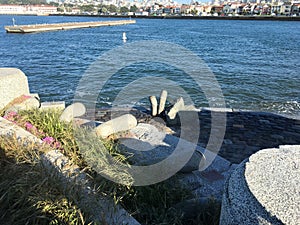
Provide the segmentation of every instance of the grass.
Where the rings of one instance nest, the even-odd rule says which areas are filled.
[[[19,112],[15,122],[26,129],[26,123],[34,124],[34,131],[39,138],[52,137],[60,144],[60,150],[69,157],[72,162],[89,174],[99,194],[109,196],[122,206],[143,224],[218,224],[219,205],[214,202],[209,203],[204,210],[199,207],[199,213],[194,217],[187,220],[182,212],[175,205],[191,197],[190,192],[176,182],[176,176],[167,181],[153,185],[141,187],[131,187],[132,178],[125,172],[113,166],[114,162],[126,163],[126,158],[118,152],[117,142],[111,141],[104,141],[95,136],[88,128],[82,129],[75,129],[71,123],[64,123],[59,120],[60,112],[56,111],[43,111],[33,110]],[[76,190],[68,190],[60,185],[56,176],[45,172],[46,170],[40,162],[40,156],[51,149],[51,145],[38,146],[34,144],[24,145],[13,137],[0,137],[0,220],[2,224],[98,224],[91,217],[88,210],[81,209],[79,205]],[[101,176],[101,172],[115,176],[128,181],[126,185],[117,184]]]
[[[5,137],[0,137],[0,186],[0,218],[1,224],[14,224],[18,225],[29,224],[85,224],[88,219],[75,204],[75,200],[71,198],[67,198],[65,194],[61,192],[61,188],[56,180],[55,176],[50,176],[46,172],[46,170],[40,162],[40,154],[48,151],[50,147],[44,146],[42,147],[35,144],[25,145],[17,140],[15,136]]]

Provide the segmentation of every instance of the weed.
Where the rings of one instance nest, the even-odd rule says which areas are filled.
[[[135,217],[141,224],[179,224],[218,224],[220,208],[219,204],[212,202],[203,208],[199,208],[199,214],[195,217],[186,219],[180,210],[176,209],[175,205],[191,197],[189,192],[176,182],[176,176],[160,183],[148,186],[136,187],[131,186],[133,179],[119,164],[127,164],[127,159],[118,150],[117,142],[110,140],[101,140],[88,128],[79,128],[70,123],[60,121],[60,111],[44,111],[32,110],[18,112],[18,117],[14,117],[16,123],[21,125],[26,129],[34,129],[37,135],[41,134],[40,138],[46,138],[50,145],[45,144],[41,146],[34,143],[27,143],[25,139],[21,142],[14,137],[0,137],[0,220],[2,224],[78,224],[95,223],[90,218],[88,212],[84,212],[77,204],[79,197],[76,190],[65,190],[60,187],[56,177],[45,173],[46,169],[40,164],[40,155],[50,150],[54,140],[60,143],[59,149],[75,164],[90,175],[97,191],[101,195],[108,196],[114,199],[115,203],[119,203]],[[103,174],[123,180],[127,185],[117,184],[105,178]],[[87,166],[88,161],[91,167]]]
[[[41,146],[34,143],[30,144],[23,144],[13,136],[9,137],[4,137],[0,136],[0,170],[0,218],[1,224],[58,224],[85,224],[85,216],[77,206],[72,199],[68,199],[60,190],[59,185],[53,177],[46,173],[46,169],[41,165],[39,155],[49,150],[48,146]]]

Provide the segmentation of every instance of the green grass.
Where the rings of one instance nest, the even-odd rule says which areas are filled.
[[[34,125],[38,130],[37,134],[41,139],[45,136],[51,136],[61,144],[61,151],[70,158],[72,162],[89,174],[92,181],[99,194],[111,197],[115,202],[120,204],[142,224],[217,224],[220,208],[218,204],[212,202],[203,209],[199,207],[199,215],[186,221],[182,212],[174,207],[183,200],[191,198],[190,193],[176,182],[176,177],[171,178],[167,181],[149,186],[139,187],[131,187],[132,179],[125,171],[120,170],[118,166],[114,167],[114,163],[126,163],[127,159],[118,151],[117,142],[101,140],[87,128],[74,128],[73,123],[67,123],[59,121],[60,111],[43,111],[33,110],[19,112],[17,122],[21,126],[28,122]],[[40,162],[40,156],[51,149],[49,145],[38,146],[34,144],[25,145],[17,141],[15,137],[0,137],[0,224],[95,224],[88,211],[80,208],[78,202],[78,194],[75,186],[74,190],[67,190],[58,183],[55,174],[49,174]],[[111,176],[116,176],[127,181],[126,185],[117,184],[101,176],[102,172]]]
[[[13,224],[17,225],[30,224],[85,224],[88,218],[76,205],[74,199],[67,198],[65,194],[61,192],[61,188],[55,177],[48,174],[47,171],[40,162],[40,154],[48,151],[50,149],[46,146],[38,146],[35,144],[29,144],[25,145],[13,137],[0,137],[0,218],[1,224]]]

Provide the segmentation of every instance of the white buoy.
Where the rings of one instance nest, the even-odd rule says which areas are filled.
[[[126,32],[123,32],[123,38],[122,36],[123,42],[126,42],[127,41]]]

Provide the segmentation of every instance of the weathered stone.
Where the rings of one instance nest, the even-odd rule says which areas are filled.
[[[98,121],[93,121],[86,119],[78,118],[74,118],[73,123],[78,126],[87,127],[93,128],[100,125],[101,123]]]
[[[182,97],[180,97],[174,105],[167,114],[167,117],[172,120],[175,119],[175,118],[177,114],[180,110],[184,110],[184,101]]]
[[[189,161],[188,161],[180,171],[180,172],[184,173],[188,173],[202,168],[205,166],[205,160],[203,153],[201,151],[197,151],[197,149],[193,154]]]
[[[159,107],[158,112],[158,114],[160,114],[164,111],[167,98],[167,94],[168,94],[166,90],[162,90],[160,97]]]
[[[165,122],[162,118],[158,117],[155,117],[146,122],[156,127],[158,130],[163,132],[167,134],[174,134],[174,132],[171,128],[167,127]]]
[[[41,105],[40,109],[42,110],[46,110],[50,109],[53,110],[51,109],[58,110],[64,110],[65,108],[65,102],[63,101],[59,101],[55,102],[42,102]]]
[[[40,106],[40,100],[36,97],[26,96],[22,95],[24,96],[19,97],[11,102],[9,105],[9,108],[5,110],[6,113],[13,112],[17,112],[21,110],[25,110],[38,109]],[[17,101],[18,100],[16,99],[20,99],[20,101]],[[14,103],[15,101],[17,102],[15,103]]]
[[[157,114],[157,109],[158,105],[157,100],[155,96],[150,96],[151,108],[152,112],[152,116],[156,116]]]
[[[266,224],[270,225],[281,224],[297,224],[300,219],[300,204],[299,206],[300,198],[299,188],[300,172],[300,145],[296,146],[282,146],[278,149],[265,149],[260,151],[253,155],[248,159],[243,161],[232,173],[226,183],[223,198],[220,225],[233,224]]]
[[[118,205],[111,199],[105,196],[99,195],[97,191],[93,189],[92,184],[85,173],[80,171],[80,168],[76,165],[72,164],[70,160],[59,151],[53,150],[48,152],[42,156],[42,162],[49,173],[53,176],[54,171],[58,176],[56,181],[62,183],[61,187],[68,188],[71,190],[71,195],[74,188],[74,184],[78,184],[79,188],[76,189],[76,195],[81,197],[78,199],[78,204],[84,212],[88,212],[92,220],[100,224],[120,224],[137,225],[141,225],[130,214],[119,205]]]
[[[292,136],[299,138],[300,140],[300,133],[294,132],[283,131],[282,134],[287,136],[291,136],[294,137]]]
[[[235,167],[235,165],[231,165],[230,162],[219,156],[216,156],[212,162],[206,169],[202,171],[196,170],[191,173],[185,174],[180,174],[179,181],[185,186],[192,191],[193,196],[197,197],[201,196],[202,197],[213,197],[221,201],[224,188],[225,181],[229,176],[231,172]],[[211,154],[206,149],[206,155]]]
[[[137,122],[136,118],[132,115],[131,114],[127,114],[113,119],[102,124],[95,128],[95,131],[97,135],[103,138],[105,138],[112,134],[124,131],[126,131],[137,126]]]
[[[266,124],[270,124],[270,121],[266,119],[260,119],[259,122],[262,123]]]
[[[124,153],[129,155],[133,165],[151,165],[159,162],[165,159],[171,155],[175,150],[178,146],[179,140],[182,142],[179,147],[183,149],[183,151],[177,155],[172,154],[172,157],[181,157],[180,154],[185,154],[185,152],[191,150],[193,154],[189,160],[185,163],[180,171],[185,173],[200,169],[200,168],[204,167],[205,161],[202,154],[205,150],[199,146],[192,143],[184,140],[180,140],[179,138],[159,131],[157,128],[151,125],[141,123],[137,126],[129,131],[134,134],[136,138],[132,138],[124,139],[120,140],[122,145]]]
[[[81,103],[75,103],[71,105],[70,105],[66,108],[65,109],[62,113],[60,117],[61,122],[62,121],[69,122],[73,120],[73,118],[81,116],[85,114],[86,113],[86,109],[84,105]]]
[[[43,143],[42,142],[42,141],[35,136],[33,135],[29,132],[18,126],[14,123],[7,120],[1,117],[0,118],[0,135],[15,135],[18,140],[25,140],[29,142]]]
[[[22,71],[16,68],[0,68],[0,97],[1,95],[0,102],[0,109],[4,108],[6,105],[14,99],[22,95],[29,95],[29,89],[27,77],[25,75]]]

